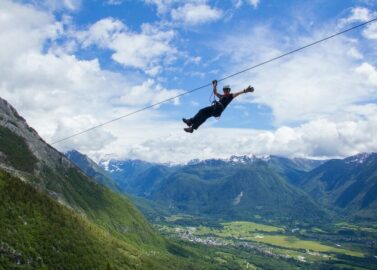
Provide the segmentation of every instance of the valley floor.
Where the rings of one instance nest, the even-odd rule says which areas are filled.
[[[227,265],[237,264],[242,269],[293,269],[297,268],[312,269],[375,269],[377,262],[377,251],[376,247],[377,227],[372,225],[362,226],[345,223],[340,223],[328,228],[310,227],[304,228],[300,226],[289,228],[281,226],[273,226],[255,222],[241,221],[221,222],[202,220],[198,217],[186,215],[174,215],[161,220],[154,225],[162,234],[170,238],[180,240],[182,245],[192,245],[199,249],[205,249],[207,254],[211,254],[216,263]]]

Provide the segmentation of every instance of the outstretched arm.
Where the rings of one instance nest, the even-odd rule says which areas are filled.
[[[213,92],[216,97],[220,98],[221,96],[217,91],[217,80],[213,80],[212,82],[213,86]]]
[[[247,88],[241,91],[234,93],[233,94],[233,98],[235,98],[240,95],[246,93],[250,92],[254,92],[254,88],[250,86],[247,87]]]

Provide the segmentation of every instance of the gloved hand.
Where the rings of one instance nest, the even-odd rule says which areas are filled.
[[[217,80],[213,80],[212,82],[213,86],[217,86]]]
[[[253,92],[254,92],[254,88],[250,86],[248,86],[245,90],[244,88],[244,93]]]

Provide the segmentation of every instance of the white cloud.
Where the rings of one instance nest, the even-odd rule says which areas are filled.
[[[243,4],[243,0],[233,0],[233,3],[236,8],[240,8]]]
[[[165,100],[169,99],[178,95],[183,92],[180,90],[170,90],[164,89],[161,85],[157,83],[152,79],[148,79],[140,85],[133,86],[128,90],[126,91],[125,95],[121,96],[115,103],[126,104],[124,105],[140,106],[144,106],[147,104],[155,104]],[[179,105],[179,99],[173,99],[174,104]]]
[[[73,10],[77,9],[80,5],[81,4],[81,0],[64,0],[60,2],[63,2],[64,6],[69,9]]]
[[[369,24],[363,32],[363,36],[367,38],[367,39],[376,40],[377,40],[377,23],[372,23],[370,24]]]
[[[361,55],[357,58],[349,54],[350,49],[358,46],[356,42],[345,37],[338,37],[310,48],[261,67],[233,78],[230,82],[234,87],[241,89],[250,84],[254,85],[256,90],[253,95],[244,96],[238,101],[259,103],[267,106],[271,109],[274,116],[276,126],[297,124],[301,122],[314,120],[319,117],[328,116],[348,106],[373,99],[377,92],[372,77],[366,81],[365,69],[359,61]],[[251,32],[235,35],[230,39],[224,41],[228,46],[217,47],[219,51],[228,55],[232,63],[225,73],[227,75],[232,74],[238,71],[282,54],[293,49],[309,43],[326,35],[326,31],[320,31],[310,38],[293,39],[291,45],[285,40],[275,39],[276,35],[273,30],[266,27],[255,27]],[[374,74],[369,66],[369,73]]]
[[[343,157],[362,152],[377,151],[377,120],[375,116],[377,109],[375,104],[353,107],[339,114],[346,114],[350,118],[339,121],[333,121],[326,119],[317,119],[306,123],[295,128],[283,126],[274,131],[264,131],[248,129],[230,129],[208,127],[208,123],[192,134],[183,133],[181,124],[166,124],[152,136],[144,135],[143,140],[136,143],[127,143],[125,138],[123,142],[124,148],[120,151],[114,150],[110,144],[105,153],[116,153],[113,157],[122,158],[134,158],[158,162],[185,162],[197,158],[203,159],[212,158],[225,158],[235,154],[240,155],[254,154],[259,155],[271,154],[292,157],[307,157],[326,158]],[[224,141],[231,142],[224,147]],[[222,138],[217,140],[213,138]]]
[[[172,19],[175,21],[184,23],[186,25],[196,25],[205,23],[218,20],[222,17],[222,11],[218,9],[210,7],[209,5],[203,3],[201,4],[197,4],[187,3],[185,5],[172,10],[171,13]]]
[[[105,129],[95,129],[90,132],[85,134],[84,137],[74,137],[69,140],[69,142],[64,142],[54,145],[63,151],[66,151],[72,149],[79,149],[84,152],[91,151],[98,151],[104,148],[108,144],[114,141],[116,138],[113,134]],[[52,137],[50,138],[51,142],[59,141],[60,139],[68,137],[79,132],[83,131],[83,127],[92,127],[101,124],[98,119],[95,118],[91,115],[79,115],[75,116],[65,117],[57,119],[56,129]]]
[[[122,32],[127,31],[127,27],[120,21],[112,18],[106,18],[98,21],[89,27],[88,31],[79,32],[78,34],[83,46],[87,47],[94,44],[103,47],[107,47],[111,46],[111,44]]]
[[[150,69],[155,67],[159,64],[163,57],[176,53],[176,50],[168,44],[175,33],[171,32],[159,32],[152,35],[144,34],[145,33],[139,34],[119,35],[113,42],[111,46],[115,51],[113,55],[114,60],[126,66],[128,66],[145,69]]]
[[[121,158],[132,158],[158,162],[171,162],[179,163],[186,162],[192,159],[226,158],[232,155],[245,155],[249,154],[264,155],[271,154],[292,157],[304,157],[327,158],[342,157],[351,155],[361,152],[377,151],[377,108],[375,104],[351,107],[339,112],[339,116],[343,120],[318,119],[310,121],[295,128],[283,126],[274,131],[265,131],[249,129],[221,128],[208,127],[213,121],[204,125],[192,134],[183,133],[182,124],[167,123],[159,122],[164,128],[157,131],[153,134],[144,133],[142,138],[138,139],[129,133],[132,143],[128,142],[129,138],[122,138],[123,149],[116,149],[115,145],[110,144],[103,153],[97,152],[96,158],[109,157],[108,153],[113,153],[112,157]],[[143,130],[151,130],[146,126]],[[224,141],[228,142],[225,148]],[[134,128],[131,133],[135,132]]]
[[[348,17],[340,19],[339,23],[339,27],[341,28],[348,24],[354,23],[357,22],[365,22],[371,20],[372,18],[376,16],[376,12],[374,12],[364,7],[356,7],[351,9],[351,13]]]
[[[65,9],[67,10],[74,11],[80,8],[82,1],[83,0],[44,0],[44,1],[37,2],[39,1],[35,1],[35,3],[41,6],[49,9],[50,10],[54,10],[52,11]]]
[[[367,21],[371,19],[372,17],[372,13],[369,9],[362,7],[356,7],[351,10],[351,15],[345,20],[349,23],[351,22],[362,21]]]
[[[248,4],[254,7],[254,9],[257,9],[260,3],[260,0],[233,0],[233,2],[236,8],[240,8],[244,3],[247,4]]]
[[[125,147],[119,150],[115,144],[110,144],[97,155],[112,153],[117,157],[136,158],[162,162],[183,162],[196,158],[228,157],[233,154],[255,154],[259,155],[272,154],[301,157],[337,157],[350,155],[365,151],[376,151],[377,120],[375,116],[377,111],[377,106],[373,104],[365,105],[354,105],[372,100],[376,94],[376,68],[368,62],[361,63],[362,55],[358,48],[358,43],[344,36],[293,55],[232,79],[233,89],[241,88],[251,83],[257,88],[255,94],[243,97],[241,103],[253,102],[265,105],[272,109],[278,128],[274,131],[266,131],[247,129],[224,129],[207,127],[215,124],[211,120],[193,134],[183,133],[181,123],[158,122],[163,129],[155,130],[153,134],[144,133],[142,138],[137,138],[138,130],[153,130],[153,124],[145,123],[143,128],[131,130],[128,136],[117,141]],[[244,68],[276,56],[292,49],[306,44],[327,35],[325,30],[315,33],[313,37],[280,40],[273,38],[277,36],[270,28],[255,26],[251,32],[235,34],[225,42],[227,46],[216,47],[222,55],[228,55],[233,65],[225,73],[229,75]],[[223,146],[223,141],[232,141],[225,148]],[[223,138],[217,141],[212,138]]]
[[[370,86],[373,87],[377,87],[377,72],[376,67],[368,63],[364,63],[362,64],[356,68],[356,72],[361,75],[366,79],[366,87]],[[374,92],[372,88],[371,90],[371,94],[374,94],[375,90]]]
[[[163,14],[167,13],[170,9],[173,4],[178,2],[175,0],[143,0],[148,4],[156,5],[157,6],[157,10],[158,14],[162,15]]]
[[[255,8],[257,8],[260,2],[260,0],[249,0],[249,3]]]
[[[119,5],[123,3],[123,0],[107,0],[106,3],[106,4],[111,5]]]
[[[363,57],[362,53],[356,48],[353,47],[348,50],[348,55],[356,59],[362,59]]]
[[[171,18],[174,23],[181,23],[185,25],[190,26],[197,25],[210,22],[215,21],[220,19],[223,13],[223,11],[217,8],[211,7],[207,2],[207,0],[190,0],[186,1],[168,0],[143,0],[148,4],[154,5],[157,7],[157,11],[158,15],[163,16],[170,14]]]
[[[2,64],[0,65],[1,73],[6,72],[8,65],[12,62],[14,58],[23,53],[34,50],[41,50],[45,40],[49,39],[53,39],[58,35],[60,28],[60,24],[55,22],[53,18],[50,14],[31,8],[27,6],[17,5],[9,1],[1,1],[0,4],[0,60]],[[13,15],[17,13],[17,17]]]
[[[142,70],[151,76],[155,76],[161,71],[162,63],[167,63],[174,60],[176,54],[178,53],[176,48],[171,44],[176,32],[172,30],[164,31],[150,24],[144,24],[140,33],[135,33],[128,30],[127,26],[120,21],[112,18],[107,18],[101,20],[90,26],[88,30],[80,32],[78,34],[79,39],[84,47],[92,45],[96,45],[102,48],[107,48],[113,51],[112,59],[117,62],[127,67],[137,68]]]
[[[47,141],[51,142],[125,114],[132,112],[136,106],[147,106],[151,104],[178,94],[181,90],[169,90],[152,80],[145,80],[145,76],[141,76],[136,73],[129,73],[119,74],[103,70],[100,66],[97,59],[89,60],[80,60],[73,55],[66,54],[63,49],[59,54],[54,54],[55,50],[46,52],[44,46],[46,41],[64,34],[58,26],[60,24],[46,12],[39,11],[31,6],[24,6],[16,3],[1,1],[0,6],[0,18],[6,18],[0,20],[0,44],[4,45],[0,53],[0,95],[9,101]],[[102,148],[111,141],[115,141],[118,136],[122,137],[127,133],[128,127],[120,125],[120,131],[114,133],[111,129],[101,128],[74,138],[56,146],[63,150],[73,146],[84,151],[96,151]],[[141,122],[154,123],[163,117],[157,110],[151,110],[131,117],[135,124]],[[102,34],[107,32],[97,31],[96,39],[103,42],[120,28],[105,28],[111,33],[107,36]],[[130,90],[134,100],[126,98]],[[171,101],[177,104],[177,100]]]
[[[251,83],[257,88],[255,94],[242,97],[239,102],[244,106],[251,102],[258,102],[272,109],[278,128],[274,131],[246,129],[216,128],[217,122],[210,120],[194,134],[187,134],[183,132],[178,109],[171,105],[168,115],[161,110],[147,110],[77,137],[56,146],[64,150],[72,147],[97,157],[113,154],[117,157],[136,158],[164,162],[182,162],[195,158],[227,157],[233,154],[275,154],[291,156],[316,157],[343,156],[365,151],[376,151],[377,109],[375,104],[357,105],[371,102],[376,95],[377,75],[376,67],[363,58],[358,42],[343,37],[267,65],[242,76],[231,79],[232,89],[241,88]],[[54,40],[64,35],[64,22],[57,21],[50,13],[9,1],[0,1],[0,95],[10,101],[28,121],[48,141],[53,141],[129,113],[139,108],[179,94],[180,89],[166,89],[159,78],[149,79],[137,72],[127,70],[120,74],[103,70],[97,59],[81,60],[67,51],[74,51],[75,44],[66,43],[68,48],[59,48],[59,44],[45,52],[46,41]],[[144,25],[138,33],[130,31],[126,25],[119,20],[108,18],[97,22],[79,35],[81,45],[87,48],[93,45],[112,50],[118,62],[157,75],[164,62],[174,61],[177,49],[172,45],[176,33],[151,25]],[[228,74],[277,55],[296,46],[312,41],[315,37],[304,39],[275,39],[276,33],[267,27],[254,27],[252,32],[234,34],[219,51],[230,59]],[[326,31],[315,33],[316,37],[322,37]],[[224,141],[231,142],[224,148]]]

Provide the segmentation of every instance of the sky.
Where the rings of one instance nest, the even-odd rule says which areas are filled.
[[[0,97],[8,100],[40,135],[50,143],[158,102],[210,83],[214,79],[219,79],[353,26],[377,17],[377,0],[286,0],[190,0],[186,1],[168,0],[87,0],[28,0],[20,1],[0,0]],[[225,158],[234,155],[275,155],[323,159],[344,157],[363,152],[377,152],[377,22],[218,83],[220,91],[223,83],[231,86],[233,92],[241,90],[252,84],[256,92],[238,96],[228,107],[219,120],[211,118],[192,134],[183,132],[182,117],[191,118],[200,108],[210,105],[211,87],[207,87],[54,145],[60,151],[76,149],[96,160],[113,158],[118,159],[139,159],[156,162],[182,163],[194,159]]]

